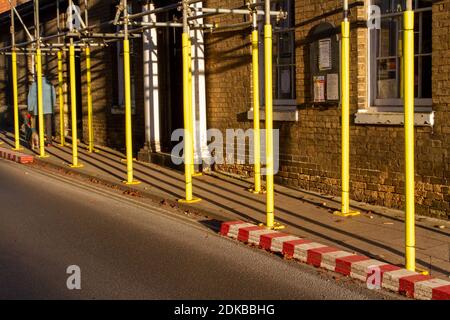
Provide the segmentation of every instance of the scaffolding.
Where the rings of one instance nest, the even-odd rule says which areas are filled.
[[[133,175],[132,115],[130,80],[130,38],[142,36],[143,31],[154,28],[182,28],[183,111],[184,115],[184,145],[185,197],[179,201],[190,203],[201,200],[193,196],[193,178],[196,174],[194,167],[194,140],[195,122],[192,115],[192,76],[191,37],[190,30],[202,30],[206,32],[216,32],[251,27],[251,33],[254,130],[254,185],[251,191],[255,193],[261,193],[260,124],[259,69],[258,16],[264,16],[264,64],[266,151],[266,227],[272,229],[283,228],[275,222],[274,203],[273,115],[272,78],[272,17],[279,19],[287,18],[285,12],[271,10],[271,0],[260,1],[252,0],[244,6],[237,8],[194,8],[193,5],[204,2],[200,0],[182,0],[176,3],[136,13],[129,12],[128,0],[121,0],[117,7],[114,19],[90,25],[88,0],[79,0],[84,2],[84,21],[79,12],[73,9],[73,0],[68,0],[69,10],[69,30],[62,32],[60,25],[60,2],[66,2],[57,0],[57,34],[44,36],[40,35],[39,0],[33,0],[34,16],[34,37],[29,31],[14,4],[9,0],[11,7],[11,46],[0,48],[0,54],[11,55],[13,83],[15,150],[20,150],[17,75],[17,54],[32,55],[35,59],[38,96],[39,157],[48,157],[45,151],[42,91],[42,55],[56,53],[58,58],[58,86],[60,117],[60,145],[65,146],[64,104],[63,91],[63,55],[68,51],[69,57],[71,123],[72,167],[77,168],[83,167],[78,158],[77,116],[75,64],[75,51],[84,51],[86,64],[88,121],[88,152],[95,152],[92,119],[91,61],[90,53],[93,46],[103,47],[116,41],[123,44],[125,111],[126,175],[125,184],[138,184]],[[408,269],[415,270],[414,201],[414,88],[412,79],[414,79],[414,14],[412,10],[411,0],[407,0],[404,22],[405,35],[404,62],[405,75],[404,96],[405,100],[406,164],[406,264]],[[342,24],[341,58],[342,156],[342,209],[337,214],[348,216],[358,214],[349,209],[350,177],[349,108],[350,28],[348,0],[343,0],[344,18]],[[211,19],[223,14],[245,15],[252,21],[230,25],[219,25],[215,23],[203,23],[203,18]],[[176,9],[182,12],[182,20],[174,19],[166,22],[148,21],[147,17]],[[16,44],[15,37],[15,19],[20,22],[29,40]],[[104,26],[119,26],[121,31],[107,33],[97,30]],[[73,13],[79,19],[81,26],[77,31],[73,25]]]
[[[265,35],[265,59],[266,113],[270,116],[266,116],[266,142],[267,216],[266,227],[277,228],[274,219],[273,182],[273,170],[272,101],[272,40],[271,17],[282,19],[286,18],[286,12],[270,10],[270,1],[260,2],[253,0],[245,6],[234,8],[194,8],[193,5],[204,2],[199,0],[183,0],[173,4],[136,13],[129,12],[128,1],[122,0],[117,7],[114,19],[90,25],[88,0],[82,0],[84,5],[84,20],[75,8],[72,0],[68,0],[69,30],[62,33],[60,22],[60,0],[56,4],[57,34],[42,36],[40,35],[39,0],[33,0],[34,16],[34,37],[29,31],[14,4],[9,0],[11,8],[11,31],[12,43],[10,47],[0,48],[0,54],[12,54],[15,125],[15,134],[16,148],[20,149],[20,133],[18,127],[17,65],[16,54],[32,55],[36,63],[36,71],[39,136],[39,157],[44,158],[49,156],[45,153],[42,90],[42,55],[56,53],[58,61],[58,88],[60,119],[60,146],[66,146],[64,115],[63,78],[63,56],[67,51],[69,56],[69,74],[71,119],[70,124],[72,152],[71,168],[79,168],[83,167],[78,158],[77,111],[75,65],[75,51],[84,52],[86,67],[86,80],[88,126],[88,152],[95,152],[92,112],[91,65],[90,51],[92,46],[105,46],[113,42],[122,42],[124,63],[125,127],[126,157],[126,184],[138,184],[133,175],[132,113],[131,104],[130,71],[130,37],[139,37],[146,30],[154,28],[182,28],[184,140],[185,197],[179,201],[190,203],[201,200],[193,196],[193,177],[201,174],[194,171],[194,142],[195,122],[193,118],[192,91],[192,58],[191,54],[192,38],[189,30],[202,30],[208,32],[216,32],[253,27],[252,38],[254,109],[255,115],[254,124],[255,184],[252,192],[261,193],[259,110],[258,38],[257,23],[257,16],[266,16]],[[217,16],[227,14],[247,16],[253,21],[231,25],[219,25],[215,23],[203,23],[204,18],[212,19]],[[182,20],[175,19],[166,22],[148,21],[145,17],[174,10],[182,11]],[[28,41],[16,44],[14,24],[15,18],[19,20],[28,37]],[[107,26],[120,26],[120,31],[114,33],[96,32],[100,27]],[[82,26],[76,31],[73,25],[74,14]]]

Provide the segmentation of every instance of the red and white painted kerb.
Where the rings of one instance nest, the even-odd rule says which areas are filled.
[[[18,163],[23,164],[33,163],[34,158],[33,156],[10,150],[4,148],[0,148],[0,158],[2,158],[13,161]]]
[[[317,267],[323,268],[366,282],[377,272],[381,287],[396,292],[400,293],[412,298],[426,300],[450,300],[450,282],[403,269],[397,266],[356,254],[277,231],[267,229],[253,224],[240,221],[222,222],[220,235],[231,237],[243,242],[259,246],[263,249],[283,255]]]

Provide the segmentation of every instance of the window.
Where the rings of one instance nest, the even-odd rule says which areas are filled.
[[[116,47],[117,76],[117,86],[116,105],[112,109],[112,114],[123,114],[125,109],[125,103],[124,80],[124,69],[123,46],[123,41],[115,41]],[[135,112],[135,72],[132,71],[135,70],[135,63],[136,59],[134,47],[135,47],[134,43],[133,38],[130,38],[130,67],[131,101],[133,113]],[[128,12],[132,13],[132,3],[128,2]],[[121,26],[116,26],[116,32],[121,32]]]
[[[283,20],[277,21],[275,17],[272,19],[273,33],[273,66],[274,76],[273,80],[274,88],[274,106],[292,106],[296,105],[296,76],[295,72],[296,68],[295,61],[295,0],[272,0],[272,10],[277,11],[284,11],[288,13],[288,18]],[[264,62],[264,17],[260,15],[260,60]],[[260,77],[261,105],[264,106],[264,63],[260,63]]]
[[[372,4],[381,7],[381,26],[379,30],[374,29],[370,31],[370,54],[370,101],[372,106],[380,110],[393,111],[402,107],[403,86],[402,67],[403,16],[406,0],[372,0]],[[431,82],[432,73],[431,69],[432,49],[431,35],[432,29],[432,14],[431,10],[432,0],[413,0],[415,15],[415,82],[416,111],[429,111],[432,103],[431,98],[432,93]]]

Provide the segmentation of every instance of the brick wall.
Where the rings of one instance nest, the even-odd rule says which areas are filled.
[[[10,8],[9,4],[7,0],[4,0],[0,1],[0,13],[2,13],[9,10]]]
[[[340,109],[338,105],[322,106],[311,104],[310,88],[308,32],[320,22],[325,21],[338,27],[342,18],[341,7],[342,1],[330,0],[322,1],[302,0],[296,2],[296,79],[299,122],[275,122],[274,127],[280,129],[280,171],[275,179],[277,183],[340,196],[340,168],[341,164]],[[448,218],[450,214],[449,171],[450,131],[450,64],[449,37],[450,31],[450,0],[445,0],[433,4],[433,106],[436,122],[434,128],[416,127],[416,207],[419,214]],[[351,199],[394,208],[404,208],[404,135],[402,126],[357,125],[352,122],[350,135],[351,147]],[[208,126],[224,130],[228,128],[250,128],[253,123],[240,115],[251,108],[250,30],[244,32],[208,35],[206,43],[207,71]],[[365,26],[366,12],[365,4],[351,8],[352,33],[351,38],[351,114],[368,106],[367,87],[367,30]],[[210,0],[207,7],[236,7],[244,5],[244,1],[216,1]],[[224,165],[219,168],[234,173],[251,174],[251,166]],[[219,18],[219,23],[243,22],[240,17]]]
[[[251,58],[250,33],[248,29],[241,32],[222,32],[206,36],[205,46],[206,66],[206,82],[207,122],[209,128],[216,128],[224,131],[228,128],[237,128],[248,129],[253,127],[251,122],[239,120],[246,117],[246,113],[252,106],[252,89]],[[242,15],[222,15],[212,20],[220,25],[241,23],[245,20]],[[205,6],[212,7],[235,8],[243,5],[245,1],[235,0],[225,1],[207,1]],[[230,165],[217,166],[217,168],[231,172],[248,174],[252,171],[252,166]]]
[[[419,200],[423,206],[429,206],[431,213],[438,214],[445,212],[449,217],[450,213],[450,193],[449,189],[450,183],[450,71],[450,0],[438,1],[433,5],[433,58],[432,75],[433,109],[436,113],[436,123],[429,135],[429,139],[422,140],[421,169],[423,177],[418,189]]]

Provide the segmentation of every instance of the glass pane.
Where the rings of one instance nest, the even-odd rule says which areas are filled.
[[[414,52],[415,54],[419,54],[420,40],[420,35],[418,31],[415,31],[414,34]],[[414,30],[419,30],[417,29],[416,29]]]
[[[292,32],[282,32],[284,33],[279,33],[277,37],[278,53],[280,57],[290,57],[292,56],[293,48],[292,43],[293,45],[293,39],[294,33]]]
[[[379,57],[388,57],[397,56],[397,43],[398,23],[397,19],[387,18],[389,19],[382,19],[381,25],[381,29],[379,31]]]
[[[432,51],[432,12],[428,11],[422,13],[423,18],[422,35],[422,49],[421,53],[431,53]]]
[[[422,94],[420,98],[432,98],[432,80],[431,82],[432,76],[432,60],[431,56],[426,56],[421,58],[422,60],[421,65],[422,63],[422,73],[421,78],[422,90]]]
[[[419,58],[417,57],[415,57],[414,62],[414,95],[417,99],[419,96],[419,85],[421,80],[419,76],[421,68],[421,65],[419,65]]]
[[[432,1],[434,0],[415,0],[414,3],[415,1],[415,6],[413,7],[418,8],[427,8],[432,6]]]
[[[398,88],[397,67],[397,61],[396,57],[391,59],[382,59],[377,61],[377,73],[378,77],[377,82],[377,99],[386,99],[399,98]]]
[[[278,86],[277,95],[279,99],[289,99],[293,97],[291,97],[292,87],[292,83],[291,68],[288,66],[282,66],[278,68]]]

